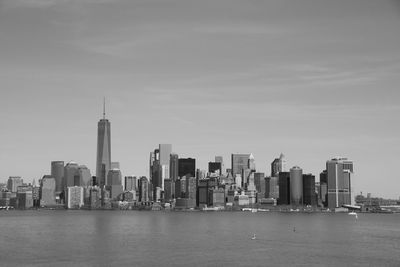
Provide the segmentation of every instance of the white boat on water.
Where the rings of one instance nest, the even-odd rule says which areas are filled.
[[[352,211],[353,212],[349,212],[348,215],[356,216],[355,217],[357,220],[358,218],[358,216],[356,212]]]

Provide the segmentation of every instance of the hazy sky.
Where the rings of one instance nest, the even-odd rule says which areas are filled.
[[[225,167],[230,167],[230,153],[254,153],[258,171],[270,173],[270,162],[282,152],[286,155],[289,167],[297,165],[318,177],[328,159],[339,155],[354,160],[356,192],[371,193],[376,196],[396,198],[400,197],[400,179],[397,169],[400,155],[400,2],[379,0],[276,0],[272,1],[214,0],[162,0],[156,1],[54,0],[0,0],[0,117],[2,124],[0,131],[0,181],[6,181],[8,176],[19,175],[29,182],[49,173],[51,160],[74,161],[86,165],[95,173],[97,121],[101,118],[103,96],[107,97],[107,116],[111,122],[112,161],[120,161],[123,175],[148,175],[149,153],[161,143],[171,143],[174,151],[182,157],[195,157],[199,168],[205,169],[215,155],[224,155]]]

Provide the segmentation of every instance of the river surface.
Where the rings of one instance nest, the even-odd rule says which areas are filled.
[[[346,214],[314,213],[312,214],[265,212],[252,213],[248,212],[159,212],[137,211],[50,211],[0,211],[0,266],[7,266],[240,266],[400,266],[400,214],[359,214],[357,219],[353,216]],[[255,233],[257,239],[251,240]]]

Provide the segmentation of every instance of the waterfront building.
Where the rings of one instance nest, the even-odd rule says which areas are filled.
[[[325,170],[320,173],[320,190],[319,198],[325,208],[326,207],[328,206],[328,192],[327,175],[327,171]]]
[[[281,205],[289,205],[290,203],[290,173],[288,172],[280,172],[279,175],[279,195],[278,204]]]
[[[210,195],[209,205],[214,207],[218,207],[225,206],[225,190],[222,188],[214,188],[209,191],[211,191],[209,195]]]
[[[149,202],[149,183],[148,179],[144,176],[142,176],[139,180],[139,185],[138,183],[139,191],[139,201],[142,202]]]
[[[195,177],[186,177],[186,195],[185,193],[186,198],[193,200],[196,202],[197,194],[197,182]]]
[[[63,190],[63,186],[62,182],[64,175],[64,161],[52,161],[51,164],[51,176],[54,177],[56,185],[55,191],[59,193]]]
[[[30,190],[25,190],[18,192],[17,193],[17,208],[20,209],[28,209],[33,207],[33,200],[32,191],[32,187],[30,187]]]
[[[45,207],[51,206],[56,204],[56,179],[50,175],[46,175],[41,179],[40,184],[40,206],[47,206]]]
[[[303,177],[302,170],[299,166],[295,166],[290,169],[290,204],[296,206],[303,205]]]
[[[165,179],[164,182],[164,198],[165,202],[171,202],[175,197],[175,182],[171,179]]]
[[[89,208],[92,209],[100,209],[101,207],[101,191],[100,187],[96,186],[93,186],[88,188],[89,192]]]
[[[328,194],[328,205],[329,209],[333,209],[342,207],[342,205],[351,205],[351,175],[353,172],[353,162],[348,160],[347,158],[335,158],[326,162]]]
[[[254,175],[254,182],[257,193],[257,199],[266,198],[266,181],[265,174],[260,172],[255,172]],[[269,187],[268,188],[269,190]]]
[[[170,175],[170,179],[174,182],[178,179],[179,173],[179,158],[177,154],[173,154],[173,152],[170,156],[170,169],[169,167]],[[165,184],[165,181],[164,182]]]
[[[315,189],[315,176],[311,174],[303,174],[303,204],[306,205],[315,206],[317,205],[317,201]]]
[[[104,100],[103,113],[103,117],[98,123],[97,146],[96,169],[96,176],[98,179],[98,184],[103,187],[106,183],[106,179],[108,172],[111,168],[111,128],[109,120],[105,118],[105,102]]]
[[[23,185],[23,179],[21,177],[17,176],[10,176],[7,182],[7,187],[10,192],[16,193],[18,188],[18,187]]]
[[[80,186],[69,186],[71,187],[67,187],[66,202],[68,210],[69,209],[77,209],[81,208],[84,204],[84,188]]]
[[[242,175],[242,170],[244,169],[248,169],[249,160],[250,154],[231,154],[232,176],[236,177],[237,174]],[[238,185],[241,186],[241,184]]]
[[[241,195],[236,196],[237,200],[237,204],[240,206],[247,206],[251,203],[249,201],[249,197],[247,194],[246,196],[243,190],[241,194]]]

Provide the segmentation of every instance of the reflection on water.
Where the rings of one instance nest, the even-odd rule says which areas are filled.
[[[350,265],[399,266],[400,215],[360,214],[358,220],[346,214],[313,214],[221,212],[169,212],[109,211],[2,211],[0,215],[0,236],[1,262],[3,266],[31,265],[36,266],[113,266],[122,264],[128,266],[200,266],[222,266],[311,265],[326,265],[331,266]],[[258,238],[252,240],[254,233]]]

